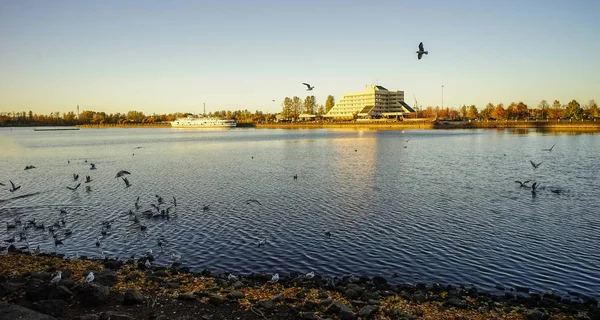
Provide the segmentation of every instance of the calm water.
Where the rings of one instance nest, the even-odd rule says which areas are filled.
[[[311,271],[324,275],[385,275],[401,282],[437,282],[455,284],[474,284],[485,289],[518,285],[538,290],[574,291],[600,297],[600,255],[599,182],[600,134],[544,133],[533,130],[379,131],[341,130],[273,130],[239,129],[230,130],[124,129],[36,132],[29,128],[13,129],[1,128],[0,133],[0,182],[5,184],[0,193],[0,237],[5,240],[17,231],[5,229],[5,224],[18,216],[51,224],[61,219],[60,209],[66,209],[65,222],[74,233],[56,248],[49,231],[29,229],[27,241],[49,252],[100,257],[94,241],[99,236],[107,257],[139,256],[151,248],[158,253],[157,238],[165,238],[164,253],[157,255],[157,264],[170,264],[172,252],[183,253],[181,262],[196,271],[209,266],[213,271],[233,273]],[[159,194],[170,204],[174,195],[178,201],[170,220],[146,218],[141,212],[152,208]],[[142,208],[136,211],[147,230],[142,232],[128,213],[139,196]],[[88,174],[94,180],[71,192],[73,173],[78,173],[82,181]],[[529,189],[520,188],[514,180],[541,182],[535,197]],[[121,169],[131,171],[129,188],[114,175]],[[115,219],[107,235],[101,236],[101,221]],[[9,192],[9,179],[22,187],[14,193]],[[529,161],[543,162],[535,171]],[[15,199],[10,198],[38,192],[33,196]],[[256,199],[262,204],[246,203],[247,199]],[[256,246],[260,239],[266,239],[265,246]],[[557,143],[552,152],[541,151]],[[85,160],[97,165],[93,171]],[[23,171],[30,164],[38,168]],[[332,238],[324,235],[330,229]]]

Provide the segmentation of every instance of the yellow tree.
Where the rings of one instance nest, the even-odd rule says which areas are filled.
[[[502,103],[501,103],[497,105],[492,112],[491,116],[496,119],[504,119],[506,111],[505,110]]]

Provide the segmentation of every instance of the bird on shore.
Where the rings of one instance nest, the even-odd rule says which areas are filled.
[[[530,180],[527,180],[523,182],[515,180],[515,182],[520,184],[520,187],[529,187],[526,184],[530,182]]]
[[[173,263],[178,263],[182,256],[182,254],[180,254],[172,253],[171,258],[173,259]]]
[[[82,183],[78,183],[75,187],[71,187],[67,186],[66,188],[70,190],[75,191],[81,184]]]
[[[305,276],[306,279],[310,279],[314,278],[315,274],[312,270],[311,272],[307,273]]]
[[[122,176],[122,180],[125,182],[126,188],[131,186],[131,185],[127,178],[123,177]]]
[[[232,274],[229,274],[228,276],[228,280],[231,281],[233,281],[238,280],[238,277]]]
[[[311,85],[307,83],[303,83],[303,85],[307,86],[307,90],[305,91],[312,91],[314,88],[314,86],[311,86]]]
[[[418,59],[420,60],[422,58],[423,54],[428,55],[428,51],[425,51],[424,48],[423,42],[421,42],[418,47],[420,49],[416,52],[418,55]]]
[[[119,171],[116,175],[115,178],[122,177],[124,175],[129,174],[131,173],[125,170],[123,170]]]
[[[89,283],[92,282],[93,282],[94,278],[94,273],[90,271],[86,278],[85,277],[85,282]]]
[[[149,260],[150,259],[146,259],[146,260],[145,264],[144,264],[146,268],[151,268],[152,265],[151,264]]]
[[[11,193],[14,192],[20,188],[22,186],[16,186],[10,179],[9,181],[11,184],[11,189],[9,190]]]
[[[62,276],[62,271],[58,271],[57,275],[51,280],[51,283],[57,283],[61,280]]]
[[[271,281],[273,283],[275,283],[279,281],[279,277],[278,273],[276,273],[272,276]]]
[[[532,161],[530,159],[530,162],[534,169],[536,169],[544,162],[539,162],[541,163],[536,164]]]
[[[552,150],[556,144],[552,144],[554,145],[550,148],[544,149],[541,150],[544,151],[552,151]]]
[[[246,204],[249,204],[253,202],[258,204],[261,205],[261,204],[258,200],[252,199],[250,199],[246,201]]]

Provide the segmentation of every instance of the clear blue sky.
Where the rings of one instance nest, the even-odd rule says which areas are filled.
[[[448,1],[443,0],[401,1],[310,0],[296,1],[273,0],[119,1],[1,0],[0,5],[0,112],[27,111],[42,113],[74,111],[77,104],[83,110],[105,111],[109,113],[137,110],[147,113],[198,112],[206,102],[207,111],[244,109],[278,113],[283,97],[297,95],[303,98],[308,94],[301,82],[313,83],[318,102],[324,104],[327,94],[340,98],[344,92],[362,91],[367,84],[377,83],[393,90],[403,90],[408,103],[412,106],[414,94],[423,107],[441,105],[441,85],[444,84],[444,106],[475,104],[480,110],[489,102],[506,104],[520,100],[533,107],[542,100],[566,102],[576,98],[581,104],[600,97],[600,0]],[[414,53],[422,40],[430,54],[419,61]]]

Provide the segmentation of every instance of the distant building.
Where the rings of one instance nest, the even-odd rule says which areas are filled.
[[[404,91],[390,91],[383,86],[373,85],[367,85],[364,92],[345,93],[342,98],[338,101],[324,117],[339,119],[353,119],[355,116],[360,119],[385,118],[400,118],[405,116],[414,111],[409,105],[404,102]]]

